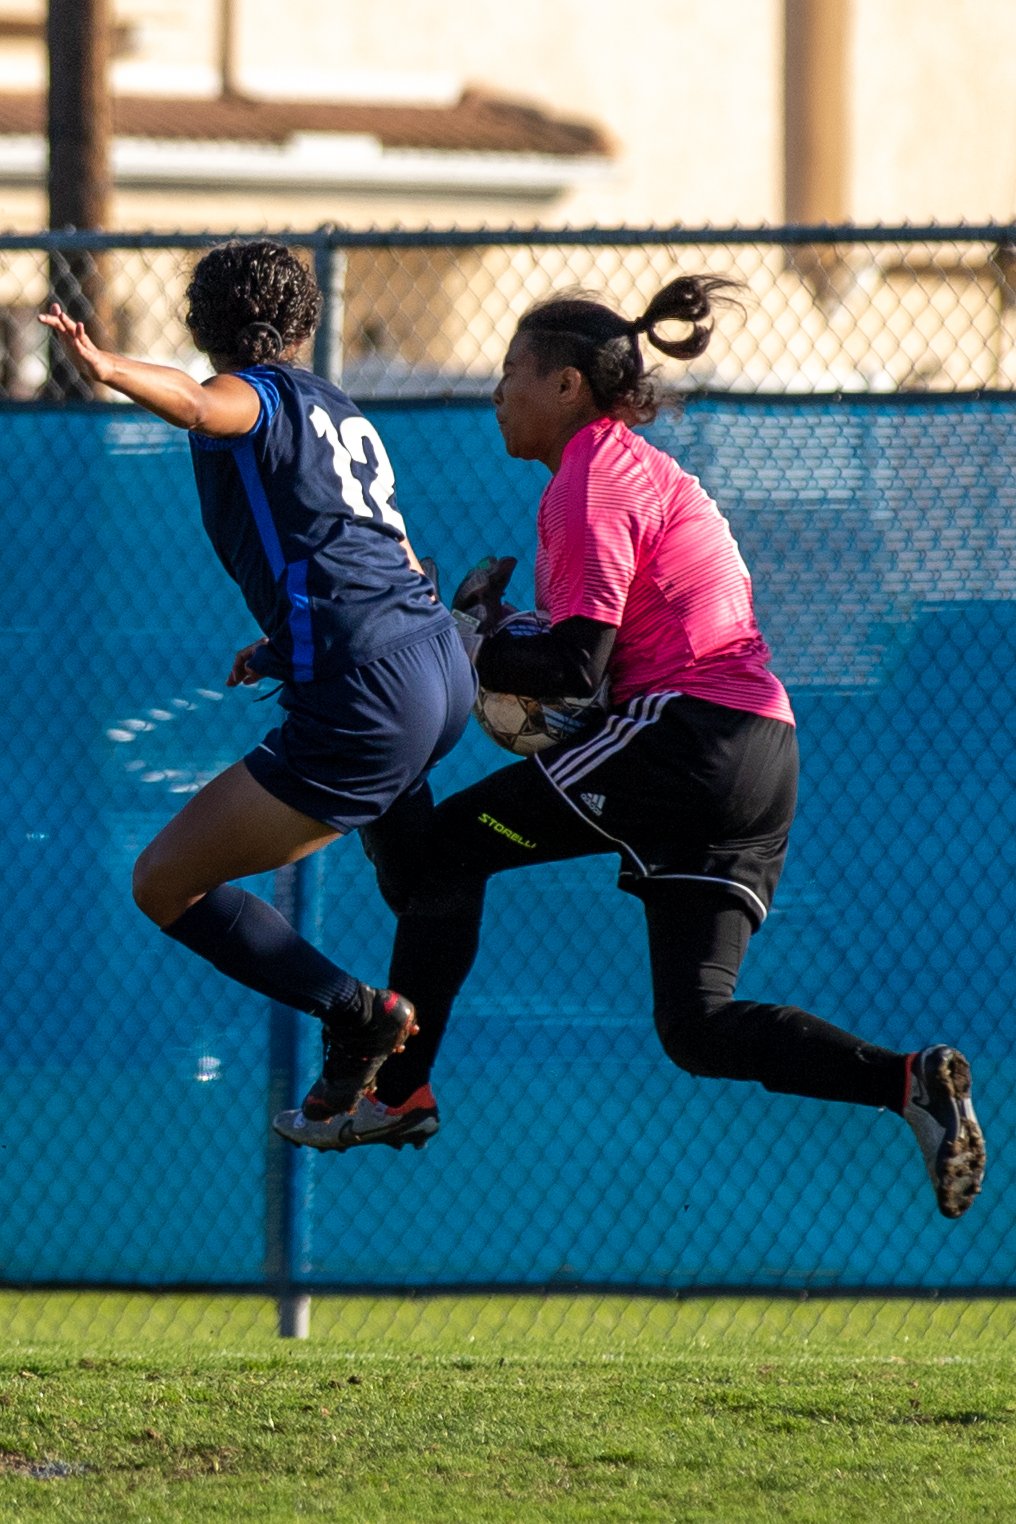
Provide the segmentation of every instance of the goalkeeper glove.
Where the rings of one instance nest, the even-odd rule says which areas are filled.
[[[517,564],[516,558],[486,556],[461,581],[452,599],[451,611],[456,622],[463,645],[470,659],[474,664],[484,637],[495,630],[506,617],[517,611],[512,606],[502,603],[503,596]]]

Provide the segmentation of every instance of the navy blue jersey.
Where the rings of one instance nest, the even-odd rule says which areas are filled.
[[[452,622],[447,610],[431,600],[431,584],[411,567],[401,540],[405,532],[395,501],[393,469],[376,430],[339,388],[306,371],[273,364],[236,373],[257,391],[261,404],[258,421],[247,435],[222,440],[191,433],[191,450],[204,527],[227,571],[235,579],[255,620],[269,641],[253,664],[266,675],[302,683],[327,678],[437,633]]]

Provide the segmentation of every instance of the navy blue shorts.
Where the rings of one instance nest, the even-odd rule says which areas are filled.
[[[275,797],[308,816],[346,834],[379,819],[396,799],[420,786],[430,769],[455,746],[465,728],[475,696],[476,680],[456,629],[450,628],[328,681],[285,684],[278,700],[287,718],[243,759],[253,778]]]

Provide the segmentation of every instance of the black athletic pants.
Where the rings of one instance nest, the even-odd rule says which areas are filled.
[[[384,897],[399,918],[389,976],[390,985],[416,1004],[421,1034],[384,1064],[377,1091],[387,1104],[399,1104],[428,1079],[456,997],[477,955],[487,879],[497,873],[534,864],[603,854],[610,844],[565,803],[534,762],[517,762],[433,807],[425,790],[361,833]],[[905,1055],[873,1045],[796,1007],[733,999],[737,980],[753,927],[746,905],[735,895],[704,883],[647,879],[636,890],[645,910],[654,1000],[652,1015],[664,1049],[677,1066],[697,1076],[756,1081],[772,1091],[902,1110],[905,1085]]]

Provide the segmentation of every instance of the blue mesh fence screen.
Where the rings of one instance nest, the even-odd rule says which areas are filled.
[[[615,890],[611,858],[526,871],[492,885],[480,959],[456,1011],[435,1079],[443,1130],[425,1152],[289,1157],[294,1193],[292,1272],[307,1286],[598,1285],[759,1288],[1011,1287],[1015,1069],[1008,1039],[1016,804],[1011,671],[1016,641],[1016,403],[1011,396],[696,398],[654,432],[722,503],[753,573],[759,616],[798,711],[803,763],[801,808],[774,914],[749,951],[741,993],[800,1004],[872,1040],[904,1048],[947,1039],[972,1057],[991,1158],[984,1196],[959,1224],[937,1218],[912,1137],[897,1117],[684,1076],[666,1061],[654,1035],[640,906]],[[274,721],[274,705],[224,687],[233,652],[256,632],[200,531],[184,436],[127,407],[30,405],[4,411],[4,620],[0,627],[13,733],[0,812],[8,872],[3,896],[0,1277],[10,1282],[261,1284],[272,1263],[268,1009],[151,929],[129,900],[134,854],[196,788],[253,744]],[[437,401],[370,405],[396,467],[400,502],[417,550],[437,557],[449,586],[486,550],[521,556],[513,593],[531,596],[533,526],[543,469],[507,460],[485,404]],[[305,929],[362,978],[383,983],[393,927],[356,841],[335,845],[302,869]],[[434,779],[442,796],[507,760],[474,726]],[[313,1074],[316,1024],[301,1016],[300,1083]]]

